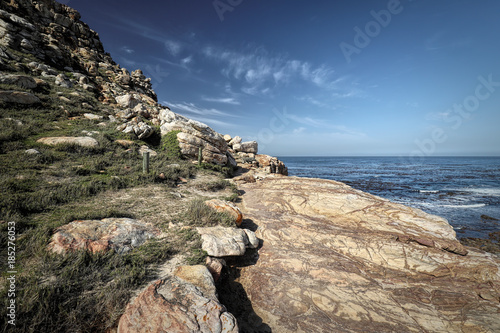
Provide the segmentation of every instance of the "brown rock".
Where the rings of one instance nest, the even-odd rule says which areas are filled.
[[[37,140],[37,142],[52,146],[60,144],[73,144],[78,145],[84,147],[95,147],[99,145],[98,141],[96,139],[89,137],[44,137],[46,138],[41,138]]]
[[[225,261],[222,259],[208,256],[207,255],[205,264],[208,269],[212,275],[213,278],[216,283],[220,278],[222,271],[222,270],[225,265]]]
[[[269,177],[259,182],[240,184],[239,188],[245,192],[243,196],[244,214],[259,226],[255,234],[264,241],[257,264],[241,268],[239,280],[252,304],[253,311],[276,332],[500,332],[500,261],[498,257],[470,249],[466,256],[456,255],[467,250],[456,240],[454,231],[445,219],[356,190],[344,184],[332,181],[289,177]],[[247,332],[257,332],[264,329],[254,324],[255,320],[242,313],[239,318],[240,327]]]
[[[143,223],[139,221],[127,218],[108,218],[100,220],[80,220],[74,221],[57,229],[50,242],[49,249],[57,253],[63,253],[75,250],[87,250],[91,252],[105,252],[112,249],[119,253],[126,252],[137,246],[139,246],[149,239],[159,235],[159,230],[149,225]]]
[[[223,200],[217,199],[213,199],[211,200],[205,201],[205,204],[210,207],[218,211],[219,212],[223,212],[228,214],[234,218],[234,223],[238,226],[240,226],[242,222],[243,218],[241,211],[237,206],[230,202]]]
[[[177,276],[171,276],[153,283],[132,302],[128,304],[123,315],[120,319],[117,332],[122,333],[158,332],[181,333],[190,332],[213,333],[235,333],[239,331],[237,322],[233,315],[228,312],[224,306],[219,303],[215,295]],[[210,274],[204,266],[203,268],[211,279]]]

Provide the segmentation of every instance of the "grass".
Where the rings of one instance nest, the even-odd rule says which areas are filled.
[[[99,111],[99,103],[94,93],[79,91],[79,95],[72,94],[75,90],[55,86],[52,79],[45,79],[51,86],[34,90],[25,89],[41,99],[42,104],[35,107],[0,105],[0,221],[16,221],[16,279],[17,325],[13,332],[103,332],[116,327],[119,318],[134,291],[157,277],[157,268],[176,254],[183,254],[187,264],[203,264],[207,254],[201,248],[201,238],[194,228],[198,226],[231,225],[229,216],[215,211],[203,204],[204,198],[190,199],[206,192],[211,196],[218,193],[234,192],[230,183],[219,178],[231,172],[230,168],[205,164],[200,168],[183,159],[177,141],[177,132],[172,132],[160,139],[158,127],[154,136],[145,141],[137,140],[134,136],[116,131],[116,124],[102,125],[97,121],[80,118],[68,118],[90,112],[106,116],[108,111]],[[126,217],[152,220],[163,232],[164,238],[149,241],[126,254],[120,255],[113,252],[93,254],[83,251],[72,252],[65,255],[55,255],[46,249],[52,235],[58,227],[79,219],[101,219],[108,217]],[[68,144],[48,146],[36,142],[39,138],[50,136],[84,136],[91,131],[100,145],[91,148]],[[178,178],[192,179],[198,175],[209,173],[212,180],[199,187],[196,195],[185,189],[180,191],[184,196],[176,196]],[[143,174],[139,147],[146,143],[160,153],[150,159],[150,174]],[[0,223],[0,243],[7,244],[7,223]],[[7,301],[6,276],[2,275],[0,298]],[[117,143],[118,138],[135,141],[130,147],[124,147]],[[7,248],[1,247],[0,260],[7,263]],[[187,227],[167,229],[170,221]],[[84,102],[97,108],[94,112],[80,106]],[[0,308],[0,317],[6,318],[6,305]],[[26,154],[26,149],[36,149],[39,154]],[[59,96],[68,97],[69,102],[61,100]],[[189,200],[181,199],[189,195]]]

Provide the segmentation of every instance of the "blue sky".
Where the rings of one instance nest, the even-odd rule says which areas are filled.
[[[258,140],[261,152],[279,156],[307,155],[338,156],[373,155],[422,156],[457,155],[500,155],[500,38],[500,2],[495,0],[391,0],[387,1],[223,0],[142,1],[122,0],[66,0],[67,4],[80,11],[83,20],[99,33],[105,48],[120,65],[131,71],[140,68],[152,81],[160,102],[176,112],[206,123],[221,134],[240,135],[245,140]]]

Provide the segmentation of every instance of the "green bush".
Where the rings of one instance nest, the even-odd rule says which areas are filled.
[[[166,152],[166,156],[172,159],[181,159],[182,157],[181,149],[180,149],[178,140],[177,139],[177,134],[181,131],[171,131],[162,137],[161,142],[161,146],[162,150]]]

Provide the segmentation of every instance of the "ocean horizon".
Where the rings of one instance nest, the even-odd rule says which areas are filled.
[[[456,231],[458,238],[473,237],[488,239],[490,232],[500,231],[500,156],[435,156],[410,158],[403,156],[279,156],[288,168],[290,176],[308,177],[333,180],[345,183],[354,188],[412,207],[446,218]]]

